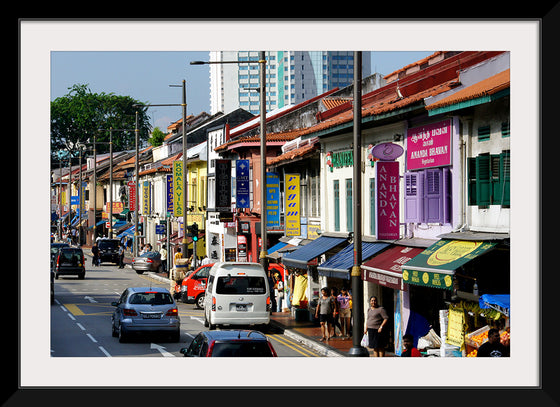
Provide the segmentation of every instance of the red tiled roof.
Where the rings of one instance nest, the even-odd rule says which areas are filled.
[[[506,70],[488,78],[465,88],[460,90],[455,93],[425,107],[429,110],[443,107],[480,97],[494,94],[510,87],[510,69]]]
[[[318,149],[320,144],[315,143],[313,144],[308,144],[304,146],[294,149],[276,157],[272,157],[267,158],[267,165],[278,164],[282,162],[286,162],[302,157],[311,152]]]
[[[279,133],[267,133],[266,138],[267,144],[273,142],[285,142],[290,141],[298,137],[301,130],[297,129]],[[251,136],[238,138],[229,141],[215,148],[214,151],[221,151],[229,149],[233,146],[248,143],[260,143],[260,135]]]

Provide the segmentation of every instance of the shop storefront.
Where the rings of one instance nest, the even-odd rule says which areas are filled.
[[[304,313],[308,312],[307,318],[311,315],[310,308],[314,313],[314,305],[319,297],[321,287],[317,268],[319,255],[320,256],[326,253],[332,255],[336,253],[348,244],[348,236],[340,234],[325,234],[303,246],[299,246],[297,249],[282,256],[282,264],[287,267],[290,277],[291,285],[289,288],[291,293],[293,293],[291,302],[293,315],[296,316],[297,310],[305,310],[300,312],[298,318],[305,318]]]
[[[440,336],[441,342],[440,349],[427,349],[427,353],[439,356],[474,356],[478,347],[485,341],[489,328],[499,328],[504,338],[509,337],[509,309],[505,314],[487,305],[481,306],[480,302],[484,295],[499,293],[509,295],[509,246],[502,240],[460,240],[442,239],[429,247],[402,266],[403,283],[409,284],[410,310],[423,316]]]
[[[410,314],[408,296],[408,285],[403,283],[402,272],[401,268],[403,264],[410,260],[423,251],[423,248],[400,245],[390,245],[390,247],[363,263],[361,267],[362,271],[362,280],[366,282],[366,292],[374,292],[381,297],[380,302],[392,316],[392,344],[396,355],[400,356],[402,349],[402,337],[407,331]]]

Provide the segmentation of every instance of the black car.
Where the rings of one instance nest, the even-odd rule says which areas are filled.
[[[84,254],[81,248],[75,247],[62,247],[59,251],[56,260],[52,269],[54,272],[54,278],[57,279],[61,275],[76,275],[82,280],[85,276],[85,261]]]
[[[99,263],[108,262],[112,263],[119,264],[119,256],[118,252],[120,243],[121,242],[117,239],[102,238],[98,240],[99,256]]]
[[[71,246],[67,243],[51,243],[50,251],[51,255],[50,259],[51,263],[51,269],[54,267],[60,248],[64,247],[68,247]]]
[[[251,330],[221,330],[219,331],[202,331],[195,337],[188,348],[183,348],[179,351],[186,357],[278,357],[272,345],[266,336],[262,332]]]

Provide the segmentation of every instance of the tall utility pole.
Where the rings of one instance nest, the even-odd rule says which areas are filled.
[[[182,134],[183,132],[182,141],[183,174],[183,198],[182,202],[183,210],[183,229],[182,252],[184,257],[187,258],[188,243],[187,240],[187,187],[187,149],[186,124],[186,83],[184,79],[182,82]],[[196,267],[196,253],[194,253],[194,244],[193,246],[193,257],[195,262],[194,267]]]
[[[138,254],[138,242],[140,234],[139,233],[138,215],[139,209],[139,134],[138,121],[139,119],[138,114],[138,110],[136,110],[135,115],[135,173],[135,186],[136,190],[135,195],[135,216],[134,214],[135,226],[134,241],[133,254],[135,258]]]
[[[361,340],[364,328],[363,299],[363,283],[361,278],[362,248],[362,237],[361,182],[361,171],[362,159],[361,154],[362,150],[361,145],[361,122],[362,118],[361,109],[361,93],[362,51],[354,51],[354,58],[353,113],[353,158],[354,156],[352,197],[354,206],[353,211],[353,255],[354,261],[351,273],[353,306],[353,346],[349,351],[349,356],[369,356],[368,350],[361,345]]]
[[[267,223],[266,200],[266,184],[267,180],[266,169],[266,101],[266,92],[265,88],[266,80],[266,60],[264,51],[259,51],[259,81],[260,85],[259,89],[260,97],[260,134],[261,138],[260,143],[261,173],[260,181],[261,191],[261,240],[262,240],[260,256],[259,260],[265,271],[268,271],[267,245]]]

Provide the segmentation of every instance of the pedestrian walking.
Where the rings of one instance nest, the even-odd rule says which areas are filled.
[[[380,306],[378,303],[377,297],[373,296],[370,299],[370,307],[367,312],[366,324],[366,328],[364,332],[368,334],[368,347],[373,349],[373,357],[385,357],[385,349],[388,339],[385,330],[385,326],[388,321],[388,315],[384,307]]]
[[[163,272],[167,274],[167,251],[164,245],[163,244],[160,250],[161,259]]]
[[[119,269],[125,268],[124,267],[124,259],[125,249],[123,244],[121,243],[120,243],[118,252],[119,258]]]
[[[274,291],[276,299],[276,311],[278,312],[282,312],[282,300],[284,297],[284,286],[281,278],[279,273],[275,273],[274,276],[275,280]]]
[[[331,299],[329,295],[328,289],[325,287],[321,289],[321,296],[318,301],[317,307],[316,308],[315,317],[319,319],[321,329],[322,337],[319,341],[325,341],[330,339],[330,326],[332,322],[333,312],[333,304]]]
[[[342,328],[341,330],[343,339],[347,339],[349,335],[350,328],[351,310],[351,304],[352,296],[348,292],[347,288],[343,287],[340,294],[337,297],[337,301],[339,305],[339,315],[340,321]]]
[[[91,251],[93,256],[92,261],[92,265],[94,266],[98,266],[99,264],[99,250],[98,245],[96,240],[93,245]]]
[[[339,321],[339,304],[337,300],[338,293],[338,289],[336,287],[332,287],[331,290],[331,298],[330,296],[333,306],[333,317],[331,331],[331,337],[336,337],[336,328],[338,327],[341,336],[342,334],[342,328]]]

